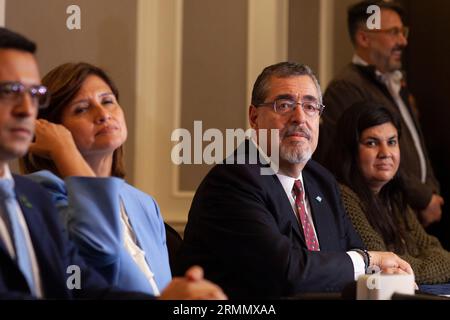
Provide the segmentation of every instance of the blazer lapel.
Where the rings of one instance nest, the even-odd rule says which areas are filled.
[[[68,294],[63,286],[58,288],[58,284],[65,284],[65,280],[62,276],[61,268],[63,267],[60,260],[57,249],[47,233],[48,231],[43,223],[42,216],[41,218],[42,213],[36,210],[25,193],[18,189],[16,183],[16,194],[17,200],[24,216],[39,269],[39,275],[41,279],[42,286],[45,296],[50,296],[54,295],[61,297]],[[51,288],[45,284],[52,283]],[[51,261],[55,263],[48,263]]]
[[[4,254],[9,256],[9,253],[4,243],[3,244],[3,240],[0,239],[0,254]]]

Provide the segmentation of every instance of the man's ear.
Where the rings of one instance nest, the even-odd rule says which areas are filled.
[[[257,122],[258,112],[258,108],[253,105],[250,105],[249,108],[249,120],[251,128],[256,129],[254,130],[258,129]]]
[[[368,33],[362,30],[362,29],[358,29],[355,35],[355,43],[356,47],[368,48],[369,47],[370,39]]]

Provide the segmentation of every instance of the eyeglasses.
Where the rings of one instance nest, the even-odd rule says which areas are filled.
[[[0,85],[0,102],[11,103],[17,103],[22,97],[25,92],[28,92],[32,100],[34,106],[43,109],[47,107],[49,102],[49,94],[46,86],[40,85],[26,86],[19,82],[2,82]]]
[[[387,29],[367,29],[366,32],[381,33],[385,33],[392,37],[398,38],[401,34],[406,40],[408,38],[409,32],[409,27],[403,26],[405,27],[400,28],[398,27],[394,27]]]
[[[262,106],[272,106],[275,112],[282,115],[286,115],[292,113],[296,109],[297,105],[301,106],[306,115],[312,118],[318,116],[322,115],[325,106],[315,101],[307,101],[297,102],[293,100],[287,99],[277,99],[276,101],[264,103],[257,105],[257,107]]]

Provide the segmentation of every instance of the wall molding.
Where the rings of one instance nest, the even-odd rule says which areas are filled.
[[[172,163],[170,157],[173,144],[170,139],[172,131],[180,126],[181,109],[181,95],[183,4],[183,0],[138,0],[137,34],[136,95],[136,127],[134,165],[135,186],[152,195],[160,205],[164,220],[175,227],[180,233],[184,228],[194,192],[179,191],[179,168]],[[253,83],[256,77],[265,66],[287,59],[288,45],[288,0],[248,0],[248,43],[246,76],[248,104],[250,104],[250,96]]]
[[[247,34],[248,40],[247,61],[247,106],[250,105],[252,87],[255,80],[263,68],[274,63],[286,60],[288,56],[288,20],[289,0],[248,0],[248,27]],[[248,125],[248,109],[246,109],[246,122]]]
[[[190,204],[192,198],[176,193],[176,169],[170,158],[172,146],[171,135],[173,129],[179,126],[180,110],[181,65],[183,0],[138,0],[137,43],[137,59],[136,70],[137,74],[136,103],[136,150],[134,160],[134,173],[136,186],[154,197],[160,206],[165,221],[171,224],[185,223]]]
[[[320,0],[319,23],[319,67],[318,74],[322,90],[323,92],[333,76],[333,63],[334,45],[333,47],[334,39],[334,32],[333,28],[334,24],[334,0]]]
[[[5,26],[6,7],[6,0],[0,0],[0,26],[3,27]]]

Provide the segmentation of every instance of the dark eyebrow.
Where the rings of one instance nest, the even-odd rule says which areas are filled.
[[[81,103],[85,103],[89,102],[89,99],[82,99],[74,101],[69,105],[71,106]],[[99,97],[111,96],[115,97],[114,93],[110,92],[104,92],[99,95]]]
[[[369,136],[367,137],[363,140],[368,140],[368,139],[380,141],[381,140],[377,137]],[[398,135],[396,134],[392,136],[387,139],[388,140],[390,140],[398,138]]]
[[[310,101],[315,102],[319,101],[318,100],[315,96],[309,95],[304,95],[302,98],[302,100]]]
[[[296,96],[295,96],[291,94],[280,94],[275,97],[275,100],[284,99],[292,100],[294,101],[296,100]]]
[[[379,141],[380,139],[377,137],[369,136],[367,137],[366,137],[362,140],[375,140]]]
[[[106,92],[104,93],[103,93],[99,95],[100,97],[109,96],[114,96],[115,98],[115,95],[111,92]]]
[[[69,106],[73,106],[81,103],[87,103],[88,101],[88,99],[79,99],[81,100],[77,100],[70,103]]]

